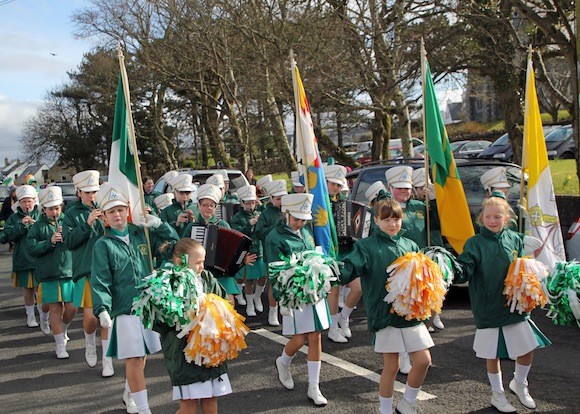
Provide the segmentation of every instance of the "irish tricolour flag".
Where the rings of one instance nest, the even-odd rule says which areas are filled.
[[[129,100],[125,93],[123,85],[122,76],[119,76],[118,87],[116,99],[114,123],[110,157],[108,182],[112,185],[116,186],[122,190],[129,199],[130,207],[130,213],[129,220],[135,224],[140,224],[143,220],[141,196],[137,166],[139,165],[137,151],[135,145],[132,118],[128,104]]]
[[[547,266],[550,271],[554,267],[556,262],[565,260],[564,248],[558,213],[548,159],[536,91],[531,52],[528,60],[526,86],[522,169],[528,174],[527,205],[526,233],[541,240],[543,245],[535,252],[536,258]]]

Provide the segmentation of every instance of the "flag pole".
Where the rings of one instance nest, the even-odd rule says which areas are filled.
[[[527,210],[528,206],[524,206],[522,203],[524,199],[525,181],[525,172],[526,162],[525,158],[527,153],[525,135],[526,137],[526,125],[524,121],[524,129],[522,147],[522,156],[521,158],[522,168],[520,180],[520,195],[518,205],[518,232],[523,233],[523,220],[524,210],[519,206],[522,206]],[[528,73],[527,73],[530,68],[530,62],[532,58],[532,48],[531,43],[528,48],[528,56],[526,68],[526,82],[525,89],[527,92]],[[524,119],[526,114],[525,114],[527,102],[524,102]],[[527,205],[527,199],[526,202]]]
[[[424,152],[425,183],[425,195],[426,215],[427,245],[431,246],[430,221],[430,209],[429,190],[428,186],[429,182],[429,156],[427,143],[426,114],[425,115],[426,99],[425,87],[426,83],[426,52],[423,38],[421,38],[421,60],[422,82],[423,104],[423,114],[422,118],[423,128],[423,138],[425,151]]]
[[[305,192],[309,194],[308,171],[308,166],[304,165],[305,159],[305,151],[303,139],[298,140],[299,132],[300,129],[300,136],[304,138],[304,131],[300,128],[302,128],[299,111],[301,110],[298,86],[299,88],[298,81],[296,74],[297,69],[293,51],[291,48],[289,55],[291,63],[292,80],[295,104],[295,127],[294,136],[295,144],[297,144],[299,150],[300,158],[298,163],[299,173],[302,173],[304,178]]]
[[[139,191],[139,200],[141,207],[141,213],[142,215],[141,222],[146,222],[146,206],[144,196],[143,186],[137,147],[130,98],[130,92],[128,82],[128,77],[124,62],[124,57],[120,43],[118,45],[118,58],[120,67],[120,71],[125,100],[125,104],[127,111],[128,120],[127,120],[130,139],[130,145],[137,177],[137,183]],[[149,259],[152,272],[154,268],[149,231],[149,227],[145,227],[145,233],[149,255]]]

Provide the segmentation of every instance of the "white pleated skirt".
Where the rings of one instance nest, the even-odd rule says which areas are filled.
[[[107,355],[121,359],[141,357],[161,351],[161,345],[159,333],[144,328],[139,317],[134,315],[120,315],[113,319],[113,326],[108,348]]]
[[[292,309],[292,316],[283,315],[282,326],[282,334],[288,336],[326,330],[330,327],[331,321],[331,317],[326,298],[314,304],[305,304],[301,310]]]
[[[227,372],[217,378],[203,382],[198,382],[186,385],[177,386],[173,386],[173,400],[180,400],[203,399],[223,396],[232,393],[231,384]]]
[[[501,329],[509,358],[513,360],[528,353],[541,345],[531,326],[531,321],[528,320],[508,325],[498,328],[477,329],[474,340],[473,348],[478,358],[487,359],[496,359],[498,355],[498,346],[500,342],[500,329]]]
[[[432,338],[425,324],[421,323],[418,325],[406,328],[397,328],[388,326],[380,330],[375,333],[375,344],[374,351],[378,353],[393,353],[406,352],[410,353],[430,348],[434,346]]]

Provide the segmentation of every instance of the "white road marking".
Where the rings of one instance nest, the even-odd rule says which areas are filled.
[[[363,377],[378,384],[380,381],[380,374],[367,369],[324,352],[322,352],[321,360],[349,372],[355,375]],[[282,345],[286,345],[289,340],[288,338],[262,328],[261,328],[250,331],[251,332],[273,341]],[[418,400],[428,400],[438,398],[434,395],[423,391],[419,391]],[[394,390],[403,394],[405,389],[405,384],[395,380]],[[304,354],[308,353],[308,346],[302,346],[299,351]]]

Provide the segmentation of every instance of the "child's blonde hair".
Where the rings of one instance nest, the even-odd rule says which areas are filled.
[[[183,255],[187,255],[194,251],[200,251],[204,249],[202,244],[196,240],[189,238],[185,238],[179,240],[175,245],[173,250],[172,261],[175,263],[179,262],[181,263]]]
[[[380,220],[388,218],[398,218],[398,219],[403,217],[403,211],[401,205],[394,199],[390,198],[386,198],[379,201],[374,205],[374,216]]]
[[[482,205],[482,209],[476,219],[476,223],[481,226],[483,223],[483,214],[486,207],[491,206],[496,206],[502,209],[505,216],[509,218],[512,214],[512,211],[510,207],[508,202],[504,199],[500,197],[496,197],[492,196],[484,200]]]

